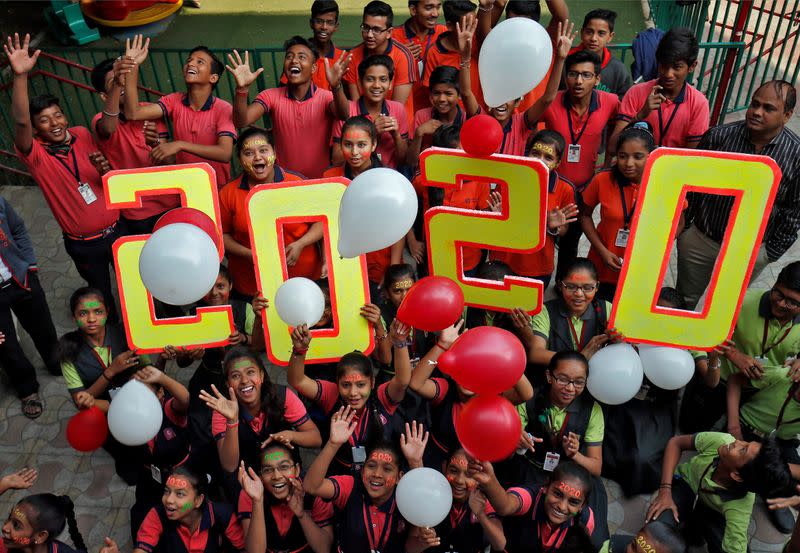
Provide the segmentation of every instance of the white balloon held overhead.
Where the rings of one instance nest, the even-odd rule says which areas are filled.
[[[278,289],[275,296],[275,306],[280,319],[292,328],[305,323],[310,327],[316,324],[322,317],[325,307],[325,300],[323,292],[318,285],[311,280],[303,277],[297,277],[286,280]]]
[[[130,380],[113,396],[108,412],[108,424],[110,432],[120,443],[130,446],[135,446],[145,444],[157,434],[162,424],[163,411],[160,403],[154,392],[145,384],[137,380]]]
[[[549,70],[553,55],[552,41],[546,30],[539,23],[524,17],[515,17],[501,22],[488,34],[481,47],[479,58],[479,72],[481,86],[486,104],[491,107],[496,107],[525,95],[540,83]]]
[[[397,507],[403,517],[410,523],[416,526],[432,528],[438,525],[448,516],[452,506],[452,492],[450,484],[442,473],[430,468],[423,467],[413,469],[403,475],[397,486],[396,495]]]
[[[666,347],[639,347],[639,354],[642,363],[644,374],[653,385],[666,390],[677,390],[689,383],[695,371],[694,360],[688,351],[676,348]]]
[[[589,373],[587,383],[588,390],[595,399],[603,403],[611,405],[617,405],[627,402],[637,394],[641,387],[643,380],[643,372],[641,360],[634,349],[628,344],[623,343],[608,345],[593,355],[589,361]]]
[[[345,258],[353,258],[363,254],[380,250],[390,246],[405,236],[414,223],[418,207],[417,197],[413,187],[407,178],[397,171],[387,168],[372,168],[354,178],[345,191],[341,200],[339,211],[339,227],[338,250],[340,255]]]
[[[139,270],[142,281],[152,296],[165,303],[173,305],[188,305],[200,300],[214,285],[219,269],[219,255],[216,245],[209,235],[195,225],[184,223],[174,223],[159,229],[148,238],[142,250],[139,260]]]

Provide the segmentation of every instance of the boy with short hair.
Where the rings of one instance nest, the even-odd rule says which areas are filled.
[[[748,529],[756,493],[766,497],[787,489],[792,481],[790,469],[772,438],[761,443],[756,441],[748,442],[737,440],[730,434],[714,432],[702,432],[694,435],[678,435],[670,439],[664,453],[661,483],[658,494],[648,510],[646,520],[657,520],[675,526],[692,522],[701,533],[711,551],[723,551],[727,553],[745,552],[748,547]],[[698,451],[698,455],[683,464],[678,464],[683,451]]]
[[[313,34],[309,40],[316,50],[320,59],[326,58],[332,63],[341,58],[345,51],[336,47],[332,39],[333,34],[339,29],[339,8],[336,0],[314,0],[311,7],[311,16],[309,21]],[[324,63],[316,63],[316,70],[311,78],[317,87],[327,90],[331,88],[326,76]],[[281,85],[287,84],[286,76],[282,75],[280,81]]]
[[[375,151],[383,166],[395,169],[402,164],[405,159],[408,146],[408,120],[404,105],[398,102],[387,99],[388,90],[394,74],[394,64],[389,56],[375,55],[362,60],[358,68],[360,84],[364,94],[358,99],[350,102],[349,117],[364,115],[375,124],[378,134],[378,145]],[[344,121],[336,121],[333,130],[333,151],[332,156],[334,165],[341,165],[344,161],[341,149],[341,138]]]
[[[595,88],[600,91],[610,92],[617,95],[621,100],[633,83],[631,75],[628,69],[618,58],[614,57],[607,47],[614,37],[614,29],[617,13],[607,9],[594,9],[586,14],[580,31],[581,42],[570,54],[583,50],[591,52],[599,56],[601,60],[602,78]]]
[[[656,53],[659,75],[657,79],[637,84],[630,88],[623,98],[614,132],[609,140],[607,160],[616,153],[616,140],[620,132],[632,122],[647,121],[654,130],[654,138],[658,146],[686,148],[695,148],[709,126],[709,106],[707,98],[687,81],[688,76],[696,68],[699,49],[698,42],[692,31],[686,28],[675,28],[668,31],[660,41]]]
[[[113,169],[127,169],[153,166],[154,162],[150,156],[152,149],[169,136],[162,119],[158,119],[155,123],[148,121],[130,121],[123,116],[124,101],[122,92],[125,84],[123,76],[115,74],[115,64],[119,66],[115,59],[107,59],[102,61],[93,68],[91,75],[92,85],[100,95],[104,103],[103,110],[94,116],[91,126],[95,133],[100,150]],[[121,214],[125,222],[125,232],[130,235],[151,233],[155,223],[163,213],[180,205],[180,195],[147,195],[142,198],[142,207],[122,209]],[[155,141],[148,138],[155,136]]]
[[[329,164],[331,131],[334,120],[347,118],[349,113],[349,103],[344,93],[341,79],[350,62],[351,54],[345,53],[332,64],[326,57],[319,61],[317,52],[309,40],[295,35],[284,43],[285,54],[283,72],[287,80],[287,85],[261,91],[252,103],[248,104],[248,89],[264,69],[252,71],[249,65],[249,53],[242,59],[237,51],[227,56],[231,64],[228,68],[235,78],[236,86],[233,120],[237,127],[244,127],[252,124],[266,113],[270,115],[277,162],[284,168],[298,173],[308,178],[320,178]],[[331,90],[319,89],[311,80],[319,63],[323,64]]]
[[[149,39],[143,40],[142,35],[136,35],[133,40],[126,40],[126,53],[119,65],[121,74],[125,75],[124,115],[131,121],[171,119],[175,141],[163,142],[151,150],[150,156],[156,163],[174,155],[179,164],[203,162],[209,163],[215,171],[218,189],[230,180],[230,160],[237,131],[233,125],[231,104],[215,96],[213,92],[224,71],[224,66],[206,46],[197,46],[192,49],[183,67],[183,75],[187,90],[185,93],[177,92],[164,96],[156,103],[138,103],[138,69],[147,58],[149,47]]]
[[[13,38],[9,37],[4,47],[13,75],[11,114],[15,124],[15,150],[20,160],[24,163],[39,186],[63,234],[66,252],[72,258],[79,273],[91,287],[97,288],[104,294],[109,310],[109,318],[115,320],[110,271],[113,260],[112,245],[120,233],[118,226],[119,210],[107,209],[101,177],[91,159],[99,154],[99,147],[86,127],[70,127],[56,97],[49,95],[37,96],[29,101],[28,86],[28,74],[35,66],[40,51],[28,52],[30,37],[26,34],[22,41],[16,32]]]
[[[393,12],[390,5],[380,0],[373,0],[364,7],[361,28],[362,42],[351,50],[352,62],[343,78],[347,83],[350,100],[358,100],[362,93],[359,84],[357,68],[362,60],[372,55],[384,54],[392,58],[394,64],[395,74],[391,84],[389,97],[393,100],[404,104],[408,114],[413,115],[414,111],[414,105],[412,91],[413,86],[419,79],[419,74],[416,59],[406,46],[392,38]]]

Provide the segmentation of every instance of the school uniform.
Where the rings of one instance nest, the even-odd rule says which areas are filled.
[[[319,57],[316,62],[316,70],[312,75],[312,82],[321,89],[326,90],[330,90],[330,85],[327,79],[327,75],[325,69],[325,58],[329,61],[330,66],[340,59],[346,51],[337,47],[330,41],[328,52],[319,52]],[[284,86],[289,82],[285,74],[281,74],[280,81],[280,85]],[[313,39],[309,40],[313,43]]]
[[[729,434],[714,432],[701,432],[693,436],[693,443],[698,454],[677,467],[672,482],[672,496],[677,506],[679,519],[686,524],[692,524],[706,540],[709,550],[713,552],[740,553],[748,549],[748,530],[755,498],[755,494],[741,489],[725,487],[712,481],[712,475],[719,462],[718,447],[734,442],[735,438]],[[672,526],[677,526],[673,513],[667,509],[656,519]]]
[[[552,235],[547,227],[544,234],[545,242],[542,248],[532,253],[517,253],[505,251],[493,250],[489,252],[489,260],[498,260],[507,264],[516,275],[539,279],[544,283],[544,290],[548,287],[553,272],[555,268],[555,247],[557,235]],[[546,213],[558,207],[562,208],[576,202],[576,195],[572,183],[556,171],[550,171],[548,178]],[[559,247],[559,258],[563,252]]]
[[[428,53],[438,37],[441,34],[447,30],[447,26],[440,24],[436,24],[433,29],[428,29],[423,38],[420,38],[414,31],[411,26],[412,18],[408,18],[402,25],[392,28],[392,39],[402,44],[414,43],[420,47],[420,54],[416,59],[418,70],[418,75],[424,76],[425,72],[425,63]],[[430,101],[427,88],[420,80],[414,83],[412,91],[414,98],[414,107],[418,110],[429,105]]]
[[[211,94],[198,112],[191,106],[188,94],[176,92],[160,98],[157,104],[162,110],[164,118],[171,121],[175,140],[180,141],[186,141],[197,144],[213,146],[217,144],[219,137],[228,136],[235,142],[237,134],[232,118],[233,114],[233,109],[230,103]],[[230,180],[230,162],[216,162],[187,152],[181,151],[176,154],[176,162],[180,164],[207,162],[212,168],[216,176],[217,185],[218,189]]]
[[[319,178],[330,162],[330,137],[333,124],[337,119],[333,103],[335,95],[329,90],[323,89],[311,83],[305,97],[299,100],[293,96],[289,87],[285,86],[263,90],[256,97],[254,102],[260,103],[272,123],[274,146],[277,162],[283,167],[311,179]]]
[[[357,425],[352,435],[346,444],[339,449],[329,469],[329,474],[358,474],[366,460],[366,445],[373,441],[380,432],[386,440],[393,441],[400,438],[395,429],[396,425],[391,424],[399,404],[388,394],[388,382],[375,387],[372,392],[363,411],[356,421]],[[319,405],[328,420],[343,405],[339,393],[338,384],[324,380],[315,380],[317,391],[313,401]]]
[[[460,70],[461,54],[459,50],[450,50],[445,46],[440,33],[435,40],[433,45],[427,52],[424,63],[424,73],[422,73],[422,84],[429,93],[430,90],[430,78],[433,70],[440,66],[450,66]],[[480,84],[480,78],[478,68],[478,43],[474,40],[471,54],[470,73],[472,93],[480,106],[485,106],[483,91]],[[424,105],[430,105],[430,97]]]
[[[338,549],[339,553],[363,553],[367,551],[378,553],[404,553],[407,534],[407,524],[400,514],[396,504],[395,492],[380,506],[374,506],[365,489],[360,477],[344,476],[328,477],[334,486],[334,496],[328,501],[332,502],[339,517],[337,533]]]
[[[423,124],[432,119],[440,120],[442,116],[433,107],[427,107],[417,111],[414,115],[410,135],[412,138],[416,136],[416,130]],[[452,125],[460,127],[464,124],[467,118],[466,114],[460,104],[455,105],[456,113]],[[427,135],[422,137],[420,148],[421,153],[432,146],[432,135]]]
[[[536,127],[537,121],[529,122],[527,112],[524,113],[513,113],[502,127],[503,135],[502,141],[496,153],[517,156],[525,156],[526,148],[531,132]]]
[[[531,326],[533,332],[546,340],[548,349],[555,352],[571,350],[581,351],[593,337],[605,333],[611,306],[609,302],[595,298],[583,313],[578,316],[572,315],[562,297],[558,297],[544,302],[544,308],[532,317]]]
[[[545,488],[521,486],[510,488],[508,492],[517,496],[521,503],[519,510],[503,520],[503,525],[507,540],[505,551],[509,553],[542,553],[556,551],[570,538],[570,534],[576,531],[579,525],[584,527],[589,535],[594,536],[597,518],[589,507],[584,507],[578,516],[572,518],[555,529],[551,529],[548,523],[544,504]]]
[[[269,435],[284,430],[298,427],[309,419],[305,408],[295,393],[285,386],[272,384],[276,389],[277,397],[283,401],[284,409],[281,419],[276,421],[267,420],[266,414],[261,410],[256,416],[250,415],[244,407],[239,409],[238,433],[239,453],[240,460],[244,461],[246,466],[255,467],[260,465],[261,444],[268,439]],[[212,433],[216,442],[226,437],[226,418],[215,410],[212,416]]]
[[[116,130],[107,137],[103,137],[98,128],[98,124],[103,115],[102,111],[94,116],[91,127],[95,133],[97,144],[113,169],[129,169],[149,167],[155,165],[150,157],[151,148],[145,143],[144,121],[133,121],[126,119],[123,113],[119,113]],[[126,234],[149,234],[159,217],[167,211],[180,206],[182,202],[178,194],[160,194],[158,195],[146,195],[141,198],[142,208],[123,208],[120,212],[125,221]],[[161,118],[154,123],[160,138],[165,141],[168,137],[168,129]]]
[[[311,550],[299,520],[285,501],[278,501],[267,491],[264,495],[264,510],[267,541],[267,553],[298,553]],[[304,509],[318,527],[324,528],[331,525],[334,521],[332,504],[321,499],[308,495],[304,495]],[[239,495],[237,507],[237,517],[242,520],[252,519],[252,499],[242,490]]]
[[[472,511],[467,500],[459,504],[454,502],[447,517],[444,521],[435,527],[436,534],[440,539],[441,545],[427,549],[431,553],[449,553],[453,552],[464,553],[478,553],[484,551],[489,544],[485,537],[483,528],[477,517]],[[492,520],[498,518],[494,509],[487,499],[485,506],[485,515]]]
[[[633,85],[633,80],[630,72],[623,62],[614,56],[608,48],[604,48],[600,56],[601,60],[601,81],[596,87],[597,91],[602,91],[614,94],[621,100],[625,94]],[[585,49],[584,44],[580,44],[570,50],[569,55]]]
[[[272,168],[274,172],[274,182],[260,185],[250,185],[247,174],[243,173],[237,178],[225,185],[219,195],[220,216],[223,233],[230,234],[236,242],[251,249],[247,202],[248,195],[254,186],[266,188],[274,184],[304,180],[303,176],[276,165]],[[253,260],[241,256],[229,255],[229,266],[234,288],[238,293],[252,298],[258,291]],[[302,250],[295,265],[287,268],[288,278],[303,277],[315,280],[319,278],[322,262],[318,244],[310,244]],[[303,237],[310,229],[312,222],[299,222],[282,224],[284,245],[288,245]]]
[[[448,378],[435,377],[430,379],[436,387],[435,395],[428,403],[430,412],[431,424],[429,429],[430,435],[430,440],[424,452],[424,466],[441,471],[442,463],[448,460],[452,453],[461,447],[455,428],[455,422],[459,416],[464,406],[458,394],[456,383]]]
[[[709,104],[705,95],[686,81],[675,98],[665,100],[658,109],[652,110],[644,120],[650,124],[657,146],[663,146],[681,148],[686,146],[687,142],[699,140],[709,128]],[[623,97],[619,110],[618,119],[627,122],[632,121],[645,104],[654,86],[658,85],[658,79],[633,85]]]
[[[384,132],[379,135],[377,147],[375,151],[382,166],[394,169],[405,164],[405,160],[399,159],[396,153],[397,146],[393,132]],[[392,100],[384,100],[379,114],[397,119],[399,132],[402,140],[408,141],[408,118],[403,104]],[[362,115],[374,122],[373,118],[369,113],[363,98],[350,102],[349,117]],[[333,127],[333,144],[341,144],[342,132],[344,121],[337,121]]]
[[[158,505],[149,511],[137,534],[134,547],[149,553],[161,552],[166,553],[217,553],[221,551],[244,550],[246,546],[244,532],[230,505],[205,500],[201,507],[202,517],[198,529],[194,532],[175,521],[168,520],[163,505]]]
[[[86,127],[71,127],[68,131],[70,136],[64,143],[56,145],[33,139],[30,152],[23,152],[15,147],[16,153],[41,189],[45,199],[62,231],[66,252],[72,259],[79,273],[89,286],[99,289],[105,297],[111,321],[116,319],[109,266],[113,264],[112,244],[120,235],[118,209],[107,209],[101,177],[89,159],[89,154],[100,149]]]

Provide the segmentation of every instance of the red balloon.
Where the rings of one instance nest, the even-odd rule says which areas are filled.
[[[523,375],[527,361],[526,350],[520,341],[512,332],[496,327],[483,326],[466,330],[438,360],[438,367],[444,372],[450,375],[463,387],[477,394],[499,394],[513,387]]]
[[[463,149],[470,155],[480,157],[487,157],[498,151],[502,143],[503,135],[503,129],[497,120],[490,116],[485,114],[481,114],[469,118],[463,125],[461,129],[460,136]]]
[[[454,324],[463,313],[464,305],[464,295],[460,286],[449,278],[440,276],[429,276],[421,279],[412,285],[398,308],[397,315],[398,320],[416,329],[431,332],[438,332]]]
[[[98,408],[93,406],[93,407],[80,411],[71,418],[67,426],[66,433],[67,440],[74,449],[83,452],[90,452],[102,446],[108,436],[109,430],[107,422],[106,414]]]
[[[522,429],[520,417],[514,406],[507,400],[501,396],[495,395],[481,395],[470,399],[463,408],[456,420],[456,432],[461,444],[469,454],[479,460],[495,462],[508,458],[515,450],[519,441]]]
[[[187,223],[198,227],[209,235],[219,251],[221,261],[223,256],[222,239],[218,228],[210,217],[205,213],[197,209],[188,207],[179,207],[169,211],[159,218],[153,228],[153,232],[170,224],[179,223]]]

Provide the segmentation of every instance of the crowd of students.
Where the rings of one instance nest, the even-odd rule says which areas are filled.
[[[607,9],[591,10],[575,33],[564,0],[548,0],[554,63],[542,84],[522,98],[497,106],[485,106],[476,66],[481,42],[503,16],[539,19],[540,3],[516,0],[409,0],[409,19],[396,25],[390,5],[374,0],[364,7],[360,44],[346,52],[333,43],[340,16],[335,0],[315,0],[311,8],[312,38],[292,37],[286,42],[281,86],[250,95],[261,69],[251,67],[248,52],[232,51],[226,65],[204,46],[194,47],[182,67],[186,87],[149,104],[138,99],[138,71],[148,60],[149,39],[134,37],[119,58],[99,62],[90,79],[105,105],[88,127],[70,126],[55,96],[29,97],[27,78],[40,52],[29,52],[29,36],[9,36],[4,46],[12,72],[16,152],[36,181],[63,232],[65,248],[88,285],[73,292],[69,305],[77,329],[57,339],[37,273],[36,259],[24,224],[5,198],[0,205],[0,361],[31,420],[43,413],[34,369],[20,348],[10,313],[14,311],[52,372],[62,374],[76,407],[107,410],[115,390],[133,377],[154,390],[165,410],[161,430],[146,446],[128,447],[110,437],[104,446],[115,459],[118,474],[137,491],[130,522],[135,553],[226,550],[343,552],[592,551],[682,552],[693,542],[704,539],[710,551],[741,552],[748,550],[748,526],[756,496],[768,499],[776,526],[787,534],[795,524],[788,507],[800,504],[800,360],[800,261],[783,266],[772,289],[747,291],[732,340],[709,352],[692,352],[697,372],[683,394],[659,389],[646,380],[636,397],[620,406],[601,405],[587,392],[588,360],[607,344],[625,339],[607,326],[647,157],[660,146],[767,154],[784,172],[754,275],[782,257],[800,226],[800,139],[786,127],[797,96],[791,83],[772,80],[756,89],[745,120],[709,130],[709,101],[688,82],[699,55],[698,41],[689,29],[669,29],[655,51],[658,75],[634,85],[626,67],[608,51],[617,14]],[[538,158],[548,167],[546,246],[534,253],[498,252],[463,246],[464,276],[498,281],[512,274],[540,279],[556,293],[535,316],[468,307],[461,321],[437,334],[411,328],[394,318],[406,293],[428,270],[422,224],[389,248],[367,254],[371,303],[337,308],[359,310],[375,331],[374,353],[345,352],[336,364],[305,364],[313,329],[295,327],[286,386],[276,384],[264,364],[262,314],[270,305],[258,292],[244,204],[252,187],[331,176],[354,177],[376,166],[402,170],[415,184],[422,210],[443,206],[503,212],[499,185],[465,179],[457,189],[429,188],[418,172],[419,153],[430,147],[460,148],[460,125],[479,112],[498,120],[504,133],[499,153]],[[146,356],[129,350],[111,289],[112,244],[121,235],[149,233],[160,216],[181,203],[177,195],[146,196],[141,208],[116,211],[105,206],[101,175],[110,170],[198,162],[208,162],[217,176],[226,260],[211,291],[195,305],[179,308],[187,315],[207,305],[232,305],[235,330],[226,347],[186,349],[165,345],[161,355]],[[503,395],[517,406],[523,427],[517,453],[498,463],[473,458],[460,445],[454,422],[474,394],[437,370],[436,362],[463,330],[485,324],[514,332],[529,353],[525,375]],[[705,195],[694,193],[683,207],[678,230],[678,287],[661,289],[659,306],[693,309],[708,282],[707,258],[718,252],[732,204],[714,204],[711,218]],[[67,525],[75,550],[86,550],[68,497],[31,495],[16,503],[2,529],[2,548],[30,553],[74,550],[57,539]],[[424,466],[443,471],[454,497],[449,517],[435,528],[415,528],[398,513],[394,492],[405,471]],[[327,298],[326,312],[314,328],[332,327],[322,222],[285,223],[282,229],[288,275],[316,279]],[[626,495],[657,492],[636,536],[608,535],[608,502],[601,475],[619,482]],[[26,469],[0,479],[0,490],[31,487],[36,472]],[[214,94],[226,68],[237,84],[232,103]],[[168,376],[164,368],[198,364],[188,386]],[[581,235],[592,244],[588,258],[576,257]],[[100,553],[117,553],[117,545],[107,538]],[[231,156],[236,155],[242,173],[231,176]],[[787,549],[800,552],[800,530]],[[698,454],[681,464],[681,453],[690,449]],[[268,114],[270,130],[255,125]]]

